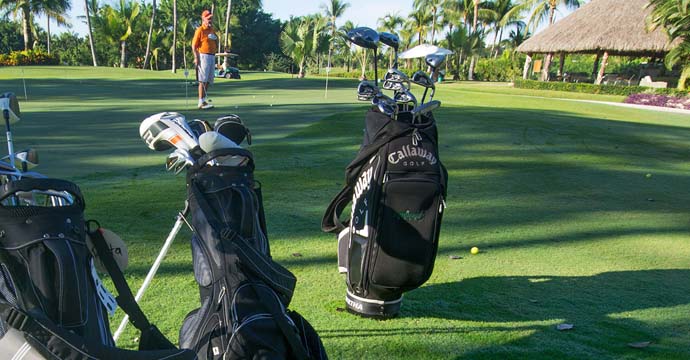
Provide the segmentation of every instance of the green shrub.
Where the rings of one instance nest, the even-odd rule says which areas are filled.
[[[49,54],[40,50],[29,50],[27,51],[14,51],[8,54],[0,54],[0,66],[10,66],[33,65],[59,65],[59,57],[55,54]]]
[[[475,69],[475,78],[480,81],[485,81],[500,82],[511,81],[521,75],[522,71],[522,67],[517,58],[513,58],[501,57],[503,58],[491,59],[478,59]]]
[[[688,92],[670,88],[651,88],[636,86],[598,85],[583,83],[549,82],[536,81],[532,80],[517,79],[513,82],[516,88],[544,90],[564,91],[584,93],[629,96],[635,94],[645,93],[665,95],[676,96],[688,96]]]

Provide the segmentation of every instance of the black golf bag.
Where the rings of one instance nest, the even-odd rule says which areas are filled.
[[[241,147],[214,151],[201,156],[193,167],[188,169],[187,182],[189,207],[193,231],[192,252],[195,278],[199,286],[201,307],[188,314],[180,331],[180,347],[194,350],[201,359],[327,359],[326,354],[319,337],[309,323],[297,313],[287,309],[296,284],[294,275],[271,259],[267,236],[260,184],[253,179],[254,161],[251,153]]]
[[[176,349],[146,318],[137,305],[99,228],[89,229],[83,215],[85,204],[79,188],[74,184],[65,180],[26,178],[3,184],[0,188],[0,352],[4,358],[20,359],[27,354],[32,359],[195,359],[196,355],[189,351]],[[117,304],[130,315],[135,326],[142,331],[139,349],[151,351],[129,351],[115,348],[109,326],[107,310],[115,311],[115,301],[103,286],[94,268],[94,258],[87,246],[86,236],[90,237],[99,259],[107,269],[118,291]],[[21,348],[12,348],[21,343]]]
[[[385,318],[397,315],[400,309],[403,293],[421,286],[431,276],[437,251],[440,228],[445,202],[447,183],[447,173],[438,156],[438,138],[435,120],[430,113],[415,120],[410,112],[401,112],[396,120],[372,109],[366,114],[364,140],[357,156],[346,168],[346,185],[328,206],[322,221],[322,231],[336,233],[338,238],[338,260],[339,270],[346,273],[347,290],[346,303],[349,311],[360,315]],[[351,203],[351,216],[345,221],[340,220],[341,213]]]

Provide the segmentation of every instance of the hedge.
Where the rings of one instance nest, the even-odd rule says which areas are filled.
[[[584,83],[550,82],[545,82],[530,80],[516,79],[513,84],[517,88],[530,89],[563,91],[598,94],[629,96],[634,94],[647,93],[672,96],[688,96],[689,92],[671,88],[652,88],[636,86],[600,85]]]
[[[8,54],[0,54],[0,66],[8,66],[31,65],[59,65],[59,57],[55,54],[49,54],[40,50],[26,50],[24,51],[14,51]]]

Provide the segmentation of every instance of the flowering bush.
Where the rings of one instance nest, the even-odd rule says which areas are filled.
[[[0,54],[0,66],[8,66],[31,65],[59,65],[59,57],[54,54],[49,54],[40,50],[26,50],[24,51],[14,51],[8,54]]]
[[[641,94],[634,94],[625,99],[624,103],[643,105],[656,106],[690,110],[690,97],[676,97],[672,96],[645,93]]]

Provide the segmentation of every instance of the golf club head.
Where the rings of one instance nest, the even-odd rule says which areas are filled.
[[[377,49],[380,38],[379,37],[379,33],[372,29],[367,27],[358,27],[348,32],[347,35],[348,39],[354,44],[361,47],[369,49]]]
[[[397,117],[398,107],[396,101],[384,95],[380,94],[372,99],[372,105],[374,105],[378,111],[394,119]]]
[[[435,85],[430,76],[421,70],[414,73],[411,79],[411,82],[417,85],[424,87],[428,89],[434,89]]]
[[[14,159],[15,167],[23,172],[25,172],[37,166],[39,162],[38,153],[34,148],[30,148],[25,150],[15,153]],[[9,163],[10,159],[9,154],[1,159],[4,163]]]
[[[430,101],[426,103],[415,108],[412,112],[414,117],[419,117],[427,114],[437,109],[441,106],[441,102],[436,100],[437,101]]]
[[[21,116],[19,104],[17,98],[15,94],[11,92],[7,92],[0,95],[0,110],[2,110],[3,115],[4,119],[9,121],[10,125],[19,121]]]
[[[363,81],[358,84],[357,92],[357,96],[358,100],[363,101],[370,101],[381,92],[373,83],[367,81]]]
[[[425,61],[427,65],[431,67],[434,71],[439,68],[440,65],[445,61],[446,55],[438,54],[432,54],[425,57]]]
[[[396,92],[394,99],[398,104],[410,105],[408,104],[412,103],[414,107],[415,108],[416,108],[418,104],[418,102],[416,98],[409,90],[404,90],[406,91]]]
[[[150,149],[157,151],[164,151],[173,148],[173,147],[190,151],[199,145],[197,139],[192,130],[187,124],[183,115],[173,112],[165,112],[152,115],[144,120],[139,127],[140,135]]]
[[[252,145],[252,139],[250,130],[245,125],[239,116],[234,114],[230,114],[219,118],[215,122],[213,130],[219,133],[225,137],[233,141],[237,145],[241,144],[245,139],[248,145]]]
[[[410,86],[410,81],[408,76],[403,72],[397,69],[389,69],[384,78],[382,87],[387,90],[392,90],[396,92],[404,91],[405,90],[409,90]]]
[[[196,119],[192,119],[188,124],[190,128],[196,137],[198,138],[204,133],[212,130],[212,128],[208,122],[204,120]]]
[[[214,131],[210,131],[203,134],[199,139],[201,149],[205,152],[209,153],[216,150],[232,148],[238,148],[240,147],[237,143],[218,132]]]
[[[393,48],[396,53],[397,54],[400,44],[400,40],[398,36],[394,34],[386,32],[380,32],[379,34],[379,38],[380,42],[384,44]]]
[[[166,160],[166,170],[178,174],[188,167],[194,165],[194,160],[188,151],[183,149],[177,148],[170,154],[168,156]]]

